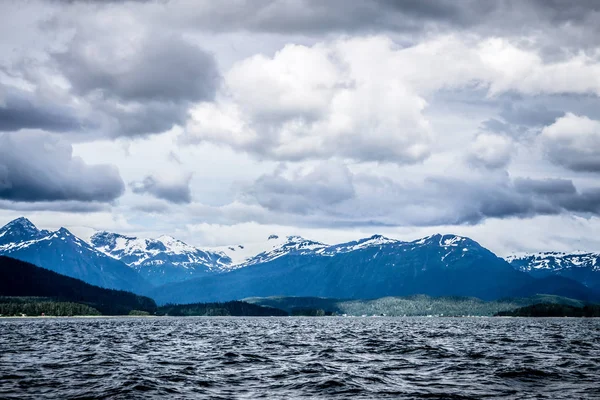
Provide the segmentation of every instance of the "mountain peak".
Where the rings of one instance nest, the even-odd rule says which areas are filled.
[[[60,227],[56,232],[62,236],[74,236],[68,229],[64,227]]]
[[[304,242],[317,243],[321,243],[316,241],[304,238],[304,237],[297,235],[290,235],[285,238],[287,239],[286,242],[289,243],[299,243]]]
[[[383,246],[399,244],[403,244],[406,243],[395,239],[388,238],[384,236],[379,234],[375,234],[370,237],[361,239],[354,241],[344,243],[328,247],[323,254],[330,254],[345,253],[363,249],[374,248],[380,248]]]
[[[470,244],[475,242],[469,238],[453,234],[442,234],[438,233],[428,236],[424,237],[413,242],[413,243],[422,245],[425,244],[431,245],[432,244],[436,244],[442,247],[456,246],[460,244]]]
[[[375,234],[370,237],[362,240],[369,241],[374,241],[384,243],[394,243],[399,241],[396,239],[389,238],[383,235],[379,234]]]
[[[16,227],[27,229],[27,230],[38,231],[37,227],[28,219],[25,217],[20,217],[11,221],[5,225],[2,229],[3,231],[6,229],[18,228]]]
[[[167,235],[166,234],[158,237],[157,240],[162,241],[170,241],[168,242],[175,241],[179,241],[179,240],[169,235]]]
[[[361,239],[356,242],[357,248],[364,247],[383,245],[399,243],[400,241],[386,237],[380,234],[375,234],[370,237]]]
[[[186,243],[169,235],[160,235],[156,240],[164,245],[172,248],[173,249],[178,248],[182,249],[186,248],[190,251],[193,247],[194,246],[190,246]]]
[[[28,240],[37,239],[49,232],[45,231],[40,231],[31,221],[24,217],[20,217],[10,222],[1,228],[0,229],[0,245],[24,241]]]

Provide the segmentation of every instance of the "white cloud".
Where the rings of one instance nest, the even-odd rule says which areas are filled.
[[[515,150],[511,139],[507,137],[488,133],[482,133],[477,136],[472,144],[470,145],[467,158],[471,163],[491,169],[502,168],[506,166],[510,160],[512,154]]]
[[[544,128],[540,137],[543,148],[548,158],[553,162],[575,171],[587,171],[600,172],[600,121],[594,120],[584,116],[578,116],[568,112],[564,117],[559,118],[556,122]]]
[[[432,132],[422,112],[427,103],[406,85],[387,64],[395,53],[392,42],[388,38],[378,37],[307,46],[287,45],[272,58],[259,55],[237,63],[224,77],[226,89],[216,104],[201,104],[192,111],[192,118],[188,125],[186,139],[192,141],[210,141],[224,144],[268,158],[280,160],[327,159],[332,157],[362,161],[384,161],[402,164],[419,162],[428,156]]]
[[[511,91],[529,95],[571,93],[600,94],[600,64],[596,59],[579,54],[561,61],[545,61],[531,46],[526,48],[502,38],[481,39],[474,37],[450,35],[436,37],[409,47],[400,48],[387,36],[357,37],[316,44],[312,46],[287,45],[272,56],[256,55],[240,61],[224,74],[224,87],[216,102],[197,105],[192,111],[184,139],[188,141],[207,141],[222,144],[269,159],[283,160],[327,159],[334,157],[344,160],[389,162],[403,165],[417,163],[430,156],[433,142],[446,132],[434,132],[426,116],[428,95],[440,90],[483,89],[492,97]],[[488,166],[500,166],[507,162],[508,142],[500,143],[501,139],[484,136],[475,140],[475,152],[490,144],[500,146],[502,150],[482,156]]]

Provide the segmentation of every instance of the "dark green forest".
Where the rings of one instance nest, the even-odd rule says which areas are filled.
[[[24,302],[14,297],[41,297],[47,299],[44,303],[64,303],[60,308],[47,304],[43,306],[49,310],[45,315],[60,315],[53,312],[65,313],[64,309],[70,308],[74,313],[69,315],[82,315],[84,308],[76,309],[72,306],[67,307],[66,303],[77,303],[88,307],[89,315],[100,313],[104,315],[127,315],[133,310],[145,311],[153,314],[156,310],[156,304],[151,298],[134,294],[129,292],[102,288],[88,284],[80,280],[64,276],[29,263],[3,256],[0,256],[0,293],[3,310],[7,310],[4,315],[8,314],[8,309],[13,313],[23,313],[29,315],[40,315],[41,306],[39,301]],[[18,307],[22,307],[22,311],[18,312]],[[31,309],[30,313],[24,311]]]
[[[0,297],[0,316],[20,316],[24,315],[29,316],[81,316],[85,315],[87,316],[102,315],[98,310],[85,304],[70,302],[61,302],[46,298],[26,297]]]
[[[492,316],[500,312],[540,303],[550,303],[565,304],[576,307],[583,307],[585,303],[580,301],[559,296],[547,295],[537,295],[525,298],[507,298],[494,301],[484,301],[480,299],[471,297],[433,297],[425,295],[416,295],[403,297],[387,297],[375,299],[359,300],[351,300],[311,297],[256,297],[244,299],[245,302],[282,309],[293,315],[312,315],[320,310],[321,315],[344,315],[359,316],[364,315],[373,316],[425,316],[429,315],[440,316]]]
[[[220,303],[199,303],[179,305],[167,305],[159,307],[156,314],[168,316],[287,316],[288,312],[272,307],[266,307],[252,304],[241,301],[231,301]]]
[[[541,303],[519,308],[511,311],[498,312],[496,316],[530,317],[600,317],[600,305],[594,304],[589,304],[582,307],[576,307],[564,304]]]

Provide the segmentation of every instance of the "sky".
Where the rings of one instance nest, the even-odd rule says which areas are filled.
[[[98,229],[145,237],[170,235],[197,246],[216,246],[264,240],[269,234],[298,235],[332,244],[377,234],[410,241],[436,232],[467,235],[500,255],[538,251],[600,250],[600,2],[559,0],[447,1],[336,0],[108,1],[8,1],[0,2],[0,225],[23,215],[42,228],[55,229],[64,226],[85,238]]]

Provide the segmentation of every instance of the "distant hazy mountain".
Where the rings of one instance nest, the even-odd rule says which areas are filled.
[[[27,218],[19,218],[9,223],[0,229],[0,255],[4,255],[34,264],[67,276],[79,279],[91,284],[106,288],[128,290],[140,293],[148,290],[150,286],[137,272],[121,262],[98,251],[84,241],[76,237],[63,227],[55,232],[37,229]]]
[[[23,297],[42,297],[55,301],[80,303],[88,305],[107,315],[127,314],[132,310],[155,312],[156,304],[150,298],[123,291],[106,289],[91,285],[77,279],[65,276],[29,263],[8,257],[0,256],[0,297],[7,296],[12,297],[16,296]],[[11,299],[3,298],[3,302],[7,302]]]
[[[586,286],[600,291],[600,253],[580,252],[569,253],[559,252],[544,252],[538,253],[507,257],[507,261],[515,268],[528,273],[535,277],[561,276],[572,279]]]
[[[162,236],[157,239],[151,239],[139,238],[106,232],[98,232],[91,237],[91,244],[98,250],[127,264],[152,284],[157,285],[185,280],[225,270],[231,266],[232,261],[226,254],[196,248],[169,236]]]
[[[160,302],[222,301],[256,296],[265,297],[278,295],[289,296],[315,296],[339,298],[370,298],[424,294],[435,296],[458,295],[492,299],[504,296],[508,293],[532,282],[533,278],[527,274],[516,270],[503,260],[471,239],[453,235],[435,235],[411,242],[403,242],[377,236],[353,242],[332,246],[296,237],[289,238],[281,246],[258,255],[246,261],[243,267],[224,274],[208,276],[179,283],[164,285],[151,293]]]

